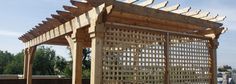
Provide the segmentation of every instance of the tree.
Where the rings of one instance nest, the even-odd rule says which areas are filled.
[[[6,74],[23,74],[23,66],[24,62],[23,64],[24,59],[23,55],[24,56],[23,52],[19,52],[21,53],[16,54],[13,59],[9,64],[7,64],[3,73]]]
[[[49,48],[47,48],[43,46],[42,46],[37,49],[33,64],[33,74],[36,75],[50,75],[63,74],[63,71],[67,64],[66,60],[64,58],[57,56],[56,57],[55,51]]]
[[[33,75],[57,75],[64,74],[64,70],[67,66],[67,62],[66,61],[63,57],[57,56],[56,57],[55,51],[50,48],[42,46],[37,49],[35,56],[33,60]],[[0,74],[22,74],[23,72],[24,56],[23,51],[19,53],[14,56],[14,55],[10,53],[5,51],[6,52],[0,51],[0,66],[1,64],[0,70]]]
[[[8,64],[10,64],[14,57],[14,55],[6,51],[1,51],[0,49],[0,74],[3,74],[4,70]]]

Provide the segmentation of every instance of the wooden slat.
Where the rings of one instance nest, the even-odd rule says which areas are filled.
[[[49,25],[42,23],[37,24],[41,27],[39,29],[45,32],[46,32],[50,29]]]
[[[78,16],[84,13],[84,12],[79,9],[79,8],[68,6],[63,6],[63,8],[71,13],[75,16]]]
[[[58,15],[62,16],[60,17],[67,21],[71,20],[71,19],[75,17],[71,14],[71,13],[63,11],[57,10],[56,13],[57,11]]]
[[[36,25],[35,28],[40,34],[40,35],[44,33],[44,31],[40,29],[42,28],[38,25]]]
[[[139,0],[126,0],[122,1],[122,2],[130,4],[138,1]]]
[[[201,12],[198,14],[193,16],[193,17],[198,18],[202,18],[206,17],[211,13],[209,12]]]
[[[31,34],[35,37],[37,37],[39,34],[35,31],[32,29],[28,32]]]
[[[42,21],[42,22],[45,27],[46,31],[47,31],[54,27],[52,23],[51,25],[48,21]]]
[[[52,14],[51,16],[56,19],[62,23],[65,23],[66,21],[66,20],[62,18],[62,17],[58,15]]]
[[[181,14],[186,13],[190,11],[191,7],[185,7],[187,8],[179,9],[172,12],[174,13]]]
[[[160,9],[162,10],[165,11],[172,11],[177,10],[180,6],[180,4],[178,4],[164,8]]]
[[[202,11],[200,10],[196,10],[194,11],[190,11],[186,13],[182,14],[188,16],[193,16],[198,14]]]
[[[211,20],[216,18],[220,15],[216,14],[218,15],[214,15],[213,17],[213,15],[202,18],[201,19],[207,20]]]
[[[222,21],[226,19],[226,16],[219,16],[214,19],[210,20],[211,21],[218,22]]]
[[[166,7],[168,3],[168,1],[164,1],[164,2],[159,3],[155,5],[151,6],[151,8],[158,9]]]
[[[78,1],[72,1],[74,0],[71,1],[72,5],[76,6],[82,13],[86,12],[92,9],[93,7],[91,4],[87,3],[80,2]]]
[[[36,28],[33,28],[33,31],[39,36],[41,32]]]
[[[145,0],[145,1],[138,3],[135,4],[141,6],[145,7],[149,5],[153,4],[154,0]]]
[[[27,36],[31,39],[32,39],[36,36],[34,36],[28,31],[26,35]]]
[[[55,27],[59,26],[61,24],[63,24],[58,21],[58,20],[50,18],[46,18],[47,21]]]

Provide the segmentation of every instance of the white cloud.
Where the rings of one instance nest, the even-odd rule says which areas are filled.
[[[11,31],[1,30],[0,31],[0,36],[9,36],[14,37],[18,37],[23,33]]]

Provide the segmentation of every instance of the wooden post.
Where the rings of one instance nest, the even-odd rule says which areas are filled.
[[[36,48],[36,46],[32,46],[34,47],[29,47],[27,50],[28,54],[27,52],[28,56],[28,62],[27,65],[28,63],[27,74],[27,84],[32,84],[32,69],[33,59],[35,54]]]
[[[217,49],[219,44],[217,39],[213,39],[211,40],[210,41],[209,49],[210,57],[210,68],[211,78],[210,82],[212,82],[209,84],[217,84]]]
[[[27,78],[27,74],[28,64],[28,48],[25,48],[24,51],[24,64],[23,75],[23,79],[26,79]]]
[[[165,38],[164,49],[165,63],[165,69],[164,80],[165,84],[170,84],[170,77],[169,74],[170,76],[169,71],[169,43],[170,39],[169,36],[170,38],[169,33],[166,33]]]
[[[70,46],[72,54],[73,65],[71,66],[73,66],[72,73],[72,84],[82,84],[82,62],[83,52],[82,54],[83,50],[84,42],[84,36],[82,35],[86,35],[84,33],[84,31],[76,30],[74,27],[73,34],[71,36],[67,36],[65,37],[67,40]],[[78,32],[79,31],[81,32]],[[81,35],[78,35],[79,34]]]
[[[103,84],[102,81],[102,62],[103,54],[102,50],[103,52],[103,47],[102,49],[103,45],[104,37],[105,27],[103,23],[100,24],[92,25],[91,26],[89,30],[90,36],[90,37],[92,40],[92,44],[91,51],[92,49],[91,56],[91,76],[90,80],[91,82],[89,83],[94,84]]]

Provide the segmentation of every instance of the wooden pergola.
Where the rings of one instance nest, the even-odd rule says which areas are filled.
[[[20,37],[19,39],[24,42],[25,46],[24,69],[24,79],[27,79],[27,84],[32,84],[32,64],[37,45],[45,44],[69,46],[71,48],[73,64],[72,84],[82,84],[82,49],[88,47],[92,49],[91,58],[91,84],[182,84],[186,83],[197,84],[217,84],[216,73],[217,73],[216,50],[218,46],[218,39],[220,35],[225,29],[220,22],[224,20],[226,16],[221,16],[217,15],[213,16],[208,12],[203,12],[200,10],[196,10],[190,11],[191,7],[181,8],[179,4],[171,6],[168,6],[168,0],[161,3],[153,4],[154,0],[146,0],[142,1],[136,0],[95,0],[77,1],[71,0],[72,6],[63,6],[64,11],[57,11],[57,14],[52,14],[51,18],[47,18],[32,29]]]

